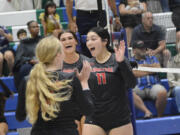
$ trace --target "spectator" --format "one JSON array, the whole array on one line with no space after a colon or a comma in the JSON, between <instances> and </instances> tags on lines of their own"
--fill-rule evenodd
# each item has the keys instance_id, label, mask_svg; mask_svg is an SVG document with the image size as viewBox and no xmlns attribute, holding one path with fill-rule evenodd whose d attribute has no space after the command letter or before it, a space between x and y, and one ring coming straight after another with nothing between
<instances>
[{"instance_id":1,"label":"spectator","mask_svg":"<svg viewBox=\"0 0 180 135\"><path fill-rule=\"evenodd\" d=\"M158 59L161 65L165 67L167 66L167 63L171 56L171 54L169 50L167 49L166 48L165 34L165 30L159 26L154 24L153 23L153 17L151 12L146 12L142 14L142 24L139 25L135 27L132 34L131 45L132 47L133 42L139 40L143 40L145 47L149 50L147 51L148 55L152 56L156 56Z\"/></svg>"},{"instance_id":2,"label":"spectator","mask_svg":"<svg viewBox=\"0 0 180 135\"><path fill-rule=\"evenodd\" d=\"M13 70L15 79L15 84L18 89L18 87L20 82L24 77L24 76L28 75L33 65L36 64L37 61L35 57L35 49L37 44L41 38L39 35L39 27L37 22L35 21L31 21L27 23L28 29L32 37L21 40L21 41L16 53L15 62Z\"/></svg>"},{"instance_id":3,"label":"spectator","mask_svg":"<svg viewBox=\"0 0 180 135\"><path fill-rule=\"evenodd\" d=\"M99 24L101 27L105 27L107 23L106 16L106 15L104 4L102 0L102 11L103 9L101 16L98 10L98 5L96 0L90 0L92 1L86 0L76 0L75 3L75 7L77 11L76 20L76 22L74 21L72 13L73 5L73 1L71 0L66 0L66 10L69 22L69 26L70 30L74 31L75 32L79 31L80 35L86 35L89 30L93 27L96 27L99 20ZM120 23L119 17L118 17L116 5L115 0L108 0L110 6L116 20L116 23Z\"/></svg>"},{"instance_id":4,"label":"spectator","mask_svg":"<svg viewBox=\"0 0 180 135\"><path fill-rule=\"evenodd\" d=\"M21 40L25 39L27 37L27 33L25 29L20 29L19 31L18 29L17 36L19 40Z\"/></svg>"},{"instance_id":5,"label":"spectator","mask_svg":"<svg viewBox=\"0 0 180 135\"><path fill-rule=\"evenodd\" d=\"M2 76L3 67L3 63L5 59L8 65L9 73L10 71L9 75L12 75L12 69L14 62L14 51L10 48L9 43L9 42L13 41L13 38L9 31L4 27L2 26L0 26L0 76Z\"/></svg>"},{"instance_id":6,"label":"spectator","mask_svg":"<svg viewBox=\"0 0 180 135\"><path fill-rule=\"evenodd\" d=\"M180 111L180 74L176 73L178 74L172 73L168 73L167 75L170 86L170 87L173 91L175 98L179 113ZM176 47L177 49L178 54L172 58L173 59L168 62L168 67L171 68L180 68L180 42L179 42Z\"/></svg>"},{"instance_id":7,"label":"spectator","mask_svg":"<svg viewBox=\"0 0 180 135\"><path fill-rule=\"evenodd\" d=\"M43 24L44 35L46 36L54 33L58 33L60 32L62 27L61 28L60 22L60 18L58 14L56 12L56 4L54 2L50 1L49 0L46 4L45 8L45 12L40 14L39 18L41 21L42 26Z\"/></svg>"},{"instance_id":8,"label":"spectator","mask_svg":"<svg viewBox=\"0 0 180 135\"><path fill-rule=\"evenodd\" d=\"M172 16L172 20L176 28L176 43L177 45L179 41L180 43L180 0L169 0L169 4L170 8L173 13Z\"/></svg>"},{"instance_id":9,"label":"spectator","mask_svg":"<svg viewBox=\"0 0 180 135\"><path fill-rule=\"evenodd\" d=\"M20 41L26 38L27 38L27 33L25 29L20 29L19 31L18 29L17 36L17 37L19 40ZM13 46L13 48L16 52L18 45L19 47L19 42Z\"/></svg>"},{"instance_id":10,"label":"spectator","mask_svg":"<svg viewBox=\"0 0 180 135\"><path fill-rule=\"evenodd\" d=\"M143 99L148 98L153 99L151 100L156 100L155 103L155 104L157 111L157 115L158 117L162 117L166 104L167 92L165 88L160 84L159 79L153 72L149 72L143 71L133 70L134 75L137 77L137 86L132 90ZM138 64L138 66L145 67L153 67L160 68L160 64L155 56L151 56L147 55L145 46L144 45L143 41L136 41L132 44L133 49L134 57L132 57L131 61L136 61Z\"/></svg>"},{"instance_id":11,"label":"spectator","mask_svg":"<svg viewBox=\"0 0 180 135\"><path fill-rule=\"evenodd\" d=\"M121 0L119 7L120 17L123 27L126 29L127 39L128 46L130 46L130 42L132 33L134 27L141 23L141 14L145 12L146 10L147 12L147 7L146 0Z\"/></svg>"}]
</instances>

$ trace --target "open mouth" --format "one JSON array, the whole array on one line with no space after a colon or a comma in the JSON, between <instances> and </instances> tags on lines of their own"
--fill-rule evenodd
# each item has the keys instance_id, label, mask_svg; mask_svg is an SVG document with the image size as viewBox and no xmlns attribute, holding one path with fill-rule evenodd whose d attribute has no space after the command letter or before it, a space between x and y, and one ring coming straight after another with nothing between
<instances>
[{"instance_id":1,"label":"open mouth","mask_svg":"<svg viewBox=\"0 0 180 135\"><path fill-rule=\"evenodd\" d=\"M70 45L69 45L65 47L66 49L71 48L73 47Z\"/></svg>"},{"instance_id":2,"label":"open mouth","mask_svg":"<svg viewBox=\"0 0 180 135\"><path fill-rule=\"evenodd\" d=\"M90 51L94 51L95 49L95 47L92 47L91 49L90 47Z\"/></svg>"}]
</instances>

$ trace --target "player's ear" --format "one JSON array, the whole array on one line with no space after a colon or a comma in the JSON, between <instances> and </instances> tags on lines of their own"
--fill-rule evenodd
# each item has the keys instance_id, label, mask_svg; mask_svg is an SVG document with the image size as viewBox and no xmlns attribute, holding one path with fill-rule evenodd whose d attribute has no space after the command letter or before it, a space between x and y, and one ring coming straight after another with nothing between
<instances>
[{"instance_id":1,"label":"player's ear","mask_svg":"<svg viewBox=\"0 0 180 135\"><path fill-rule=\"evenodd\" d=\"M107 39L102 39L103 45L106 46L108 41Z\"/></svg>"}]
</instances>

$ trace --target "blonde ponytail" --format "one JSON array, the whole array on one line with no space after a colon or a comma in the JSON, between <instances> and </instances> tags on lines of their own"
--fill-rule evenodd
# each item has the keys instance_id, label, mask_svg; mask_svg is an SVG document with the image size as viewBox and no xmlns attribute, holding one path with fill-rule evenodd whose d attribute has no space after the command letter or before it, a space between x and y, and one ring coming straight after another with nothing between
<instances>
[{"instance_id":1,"label":"blonde ponytail","mask_svg":"<svg viewBox=\"0 0 180 135\"><path fill-rule=\"evenodd\" d=\"M61 51L60 44L56 45L55 42L53 45L53 41L58 43L55 38L48 37L48 39L45 38L44 42L41 41L36 49L36 53L38 53L38 50L43 48L47 53L42 56L38 55L38 59L41 60L39 57L48 57L48 60L47 58L43 59L47 61L41 61L32 68L34 69L31 70L29 79L27 83L26 90L26 109L27 113L30 123L34 124L36 121L38 117L38 112L41 111L42 118L47 121L57 117L57 112L61 111L60 110L60 102L62 102L70 99L72 92L72 88L69 84L72 80L68 80L58 81L58 74L56 74L56 75L51 72L47 72L46 69L46 63L53 60L52 59L56 56L52 53L48 53L48 49L47 51L46 48L52 48L54 44L55 52L57 48L60 52ZM47 41L51 40L51 44L52 46L49 46L49 45Z\"/></svg>"}]
</instances>

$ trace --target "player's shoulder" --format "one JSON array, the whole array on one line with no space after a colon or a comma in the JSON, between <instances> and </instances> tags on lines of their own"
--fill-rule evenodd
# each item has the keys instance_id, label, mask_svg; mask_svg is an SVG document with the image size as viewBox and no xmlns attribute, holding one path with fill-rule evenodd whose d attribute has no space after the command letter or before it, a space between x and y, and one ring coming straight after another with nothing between
<instances>
[{"instance_id":1,"label":"player's shoulder","mask_svg":"<svg viewBox=\"0 0 180 135\"><path fill-rule=\"evenodd\" d=\"M80 54L80 58L81 60L85 60L90 61L91 58L88 57L84 55Z\"/></svg>"}]
</instances>

